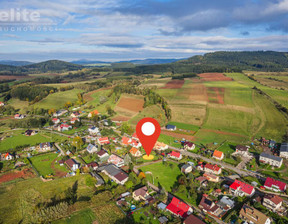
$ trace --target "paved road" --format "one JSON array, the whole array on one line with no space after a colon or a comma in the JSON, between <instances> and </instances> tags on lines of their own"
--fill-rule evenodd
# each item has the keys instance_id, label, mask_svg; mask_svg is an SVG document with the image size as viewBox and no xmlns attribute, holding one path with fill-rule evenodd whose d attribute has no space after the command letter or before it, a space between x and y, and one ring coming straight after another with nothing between
<instances>
[{"instance_id":1,"label":"paved road","mask_svg":"<svg viewBox=\"0 0 288 224\"><path fill-rule=\"evenodd\" d=\"M231 170L242 176L253 176L259 178L259 177L263 177L261 174L252 172L247 170L243 170L236 168L236 167L229 164L225 163L221 161L217 161L213 159L208 158L201 155L186 151L185 150L170 146L169 147L170 149L181 152L182 155L188 156L194 158L198 158L207 162L215 164L220 165L222 168Z\"/></svg>"}]
</instances>

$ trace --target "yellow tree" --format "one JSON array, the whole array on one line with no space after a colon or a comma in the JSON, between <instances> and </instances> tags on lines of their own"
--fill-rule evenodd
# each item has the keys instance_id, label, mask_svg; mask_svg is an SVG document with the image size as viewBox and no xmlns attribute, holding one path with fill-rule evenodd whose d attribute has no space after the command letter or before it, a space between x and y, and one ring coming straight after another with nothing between
<instances>
[{"instance_id":1,"label":"yellow tree","mask_svg":"<svg viewBox=\"0 0 288 224\"><path fill-rule=\"evenodd\" d=\"M75 137L74 138L72 142L72 145L76 147L76 149L79 149L84 143L81 137L77 136Z\"/></svg>"},{"instance_id":2,"label":"yellow tree","mask_svg":"<svg viewBox=\"0 0 288 224\"><path fill-rule=\"evenodd\" d=\"M56 109L52 108L48 110L48 113L50 116L54 114L55 112L56 114Z\"/></svg>"}]
</instances>

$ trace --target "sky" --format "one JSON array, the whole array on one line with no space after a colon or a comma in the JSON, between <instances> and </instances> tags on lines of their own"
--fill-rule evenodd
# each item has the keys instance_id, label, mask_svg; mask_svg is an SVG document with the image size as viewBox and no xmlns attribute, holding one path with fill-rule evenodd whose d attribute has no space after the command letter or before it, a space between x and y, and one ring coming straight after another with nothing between
<instances>
[{"instance_id":1,"label":"sky","mask_svg":"<svg viewBox=\"0 0 288 224\"><path fill-rule=\"evenodd\" d=\"M195 55L218 51L247 51L261 50L288 51L288 0L68 0L0 0L0 60L26 60L35 62L53 59L71 61L81 59L107 61L115 61L150 58L185 58Z\"/></svg>"}]
</instances>

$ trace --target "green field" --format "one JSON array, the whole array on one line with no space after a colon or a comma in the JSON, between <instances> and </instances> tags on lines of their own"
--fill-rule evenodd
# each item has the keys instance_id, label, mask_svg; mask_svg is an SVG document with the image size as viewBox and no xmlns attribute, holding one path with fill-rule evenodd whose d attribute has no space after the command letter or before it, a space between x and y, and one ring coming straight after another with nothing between
<instances>
[{"instance_id":1,"label":"green field","mask_svg":"<svg viewBox=\"0 0 288 224\"><path fill-rule=\"evenodd\" d=\"M37 145L44 142L49 142L60 141L66 139L66 137L61 136L54 134L42 132L37 134L33 136L26 136L23 134L24 130L22 131L18 131L6 132L5 134L10 136L12 136L4 139L5 140L0 141L0 152L2 151L6 151L13 148L18 147L16 146L28 145L32 146Z\"/></svg>"},{"instance_id":2,"label":"green field","mask_svg":"<svg viewBox=\"0 0 288 224\"><path fill-rule=\"evenodd\" d=\"M182 139L177 139L174 137L163 134L160 134L159 138L158 139L159 142L162 142L171 146L176 147L181 147L181 143L179 141L180 140ZM174 141L178 141L178 142L177 143Z\"/></svg>"},{"instance_id":3,"label":"green field","mask_svg":"<svg viewBox=\"0 0 288 224\"><path fill-rule=\"evenodd\" d=\"M72 214L69 218L64 219L52 222L52 224L78 224L83 223L88 224L92 224L93 222L96 218L95 214L93 212L90 208L88 208Z\"/></svg>"},{"instance_id":4,"label":"green field","mask_svg":"<svg viewBox=\"0 0 288 224\"><path fill-rule=\"evenodd\" d=\"M54 108L55 109L59 109L63 108L65 103L69 101L74 104L77 100L77 94L84 91L77 89L72 89L74 90L70 90L61 92L57 92L49 95L45 98L37 103L33 105L34 107L48 109Z\"/></svg>"},{"instance_id":5,"label":"green field","mask_svg":"<svg viewBox=\"0 0 288 224\"><path fill-rule=\"evenodd\" d=\"M53 198L63 198L63 192L74 185L77 180L78 184L78 188L77 193L78 197L85 196L91 196L92 194L90 188L86 187L85 180L86 175L81 175L67 178L62 178L56 179L52 181L47 182L43 182L40 178L34 178L21 181L16 184L1 185L0 188L1 192L0 203L0 213L1 221L6 224L6 223L10 224L18 223L25 218L29 218L32 214L34 210L38 203L42 203L46 201L49 201Z\"/></svg>"},{"instance_id":6,"label":"green field","mask_svg":"<svg viewBox=\"0 0 288 224\"><path fill-rule=\"evenodd\" d=\"M195 132L199 130L199 127L198 126L185 123L173 122L168 122L168 125L174 125L178 128L176 129L183 129L188 130L195 131Z\"/></svg>"},{"instance_id":7,"label":"green field","mask_svg":"<svg viewBox=\"0 0 288 224\"><path fill-rule=\"evenodd\" d=\"M59 154L55 153L48 153L50 154L37 155L30 158L31 161L33 165L39 173L41 175L44 177L47 175L51 174L55 175L55 170L58 170L64 172L68 172L68 171L65 166L60 166L55 160L54 167L55 167L54 170L51 166L53 161L57 158Z\"/></svg>"},{"instance_id":8,"label":"green field","mask_svg":"<svg viewBox=\"0 0 288 224\"><path fill-rule=\"evenodd\" d=\"M149 182L153 183L153 176L154 178L154 185L158 186L158 182L159 183L164 187L166 191L171 191L171 189L177 179L178 176L182 174L181 173L180 168L179 168L177 163L167 162L169 164L173 164L174 167L172 168L168 165L166 166L161 163L163 162L158 162L160 163L157 163L141 167L141 169L143 172L147 172L148 171L152 173L152 175L150 174L146 174L146 176L149 181Z\"/></svg>"},{"instance_id":9,"label":"green field","mask_svg":"<svg viewBox=\"0 0 288 224\"><path fill-rule=\"evenodd\" d=\"M218 108L212 107L208 107L208 117L204 125L203 124L203 128L207 129L211 129L228 132L235 133L236 133L249 136L253 130L254 130L258 127L257 124L259 125L259 121L255 120L255 115L241 111L235 110L228 108L224 108L220 107Z\"/></svg>"}]
</instances>

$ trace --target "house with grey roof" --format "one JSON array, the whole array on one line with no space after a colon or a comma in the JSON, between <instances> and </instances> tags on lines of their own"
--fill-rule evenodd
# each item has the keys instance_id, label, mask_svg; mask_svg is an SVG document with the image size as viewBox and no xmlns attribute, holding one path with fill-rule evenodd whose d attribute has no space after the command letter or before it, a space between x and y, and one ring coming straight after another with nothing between
<instances>
[{"instance_id":1,"label":"house with grey roof","mask_svg":"<svg viewBox=\"0 0 288 224\"><path fill-rule=\"evenodd\" d=\"M265 152L261 153L259 158L259 162L262 163L268 164L272 166L278 167L278 168L282 166L283 160L282 158L277 156L271 155L267 153L263 153Z\"/></svg>"},{"instance_id":2,"label":"house with grey roof","mask_svg":"<svg viewBox=\"0 0 288 224\"><path fill-rule=\"evenodd\" d=\"M89 153L93 153L98 151L98 147L92 144L89 144L86 149Z\"/></svg>"},{"instance_id":3,"label":"house with grey roof","mask_svg":"<svg viewBox=\"0 0 288 224\"><path fill-rule=\"evenodd\" d=\"M192 166L188 164L184 164L181 168L181 172L182 172L186 174L192 172L193 167Z\"/></svg>"},{"instance_id":4,"label":"house with grey roof","mask_svg":"<svg viewBox=\"0 0 288 224\"><path fill-rule=\"evenodd\" d=\"M124 171L112 164L110 164L106 166L103 168L101 168L99 169L114 181L118 184L124 185L125 183L128 179L128 174L124 172Z\"/></svg>"},{"instance_id":5,"label":"house with grey roof","mask_svg":"<svg viewBox=\"0 0 288 224\"><path fill-rule=\"evenodd\" d=\"M224 210L227 211L231 209L235 206L235 202L227 196L223 196L219 202L216 204L219 206Z\"/></svg>"},{"instance_id":6,"label":"house with grey roof","mask_svg":"<svg viewBox=\"0 0 288 224\"><path fill-rule=\"evenodd\" d=\"M282 143L280 149L280 157L286 158L287 160L288 156L288 143Z\"/></svg>"}]
</instances>

